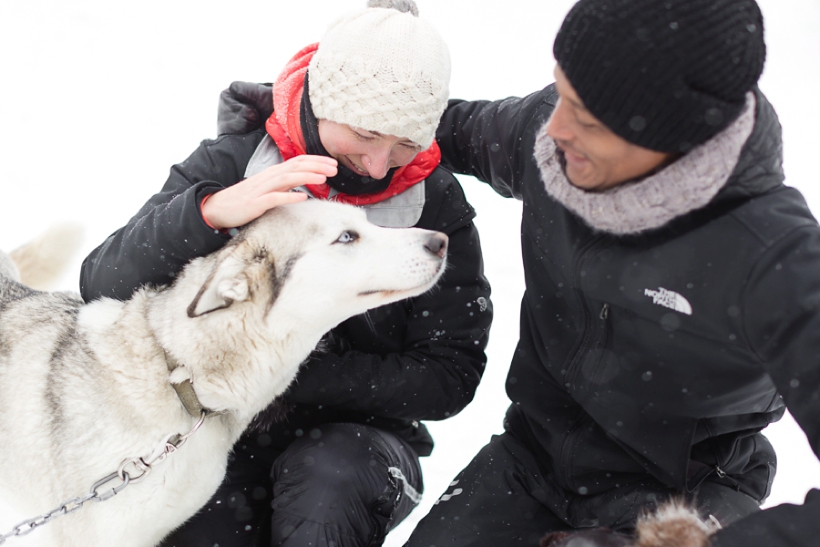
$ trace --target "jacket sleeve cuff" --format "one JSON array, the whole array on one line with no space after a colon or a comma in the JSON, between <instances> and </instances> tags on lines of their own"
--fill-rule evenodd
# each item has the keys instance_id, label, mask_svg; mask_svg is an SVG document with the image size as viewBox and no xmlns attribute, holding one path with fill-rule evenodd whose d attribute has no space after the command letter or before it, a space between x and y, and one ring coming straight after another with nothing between
<instances>
[{"instance_id":1,"label":"jacket sleeve cuff","mask_svg":"<svg viewBox=\"0 0 820 547\"><path fill-rule=\"evenodd\" d=\"M214 194L210 193L203 197L199 203L199 211L203 221L208 227L214 230L218 230L209 222L203 211L204 205L209 198Z\"/></svg>"}]
</instances>

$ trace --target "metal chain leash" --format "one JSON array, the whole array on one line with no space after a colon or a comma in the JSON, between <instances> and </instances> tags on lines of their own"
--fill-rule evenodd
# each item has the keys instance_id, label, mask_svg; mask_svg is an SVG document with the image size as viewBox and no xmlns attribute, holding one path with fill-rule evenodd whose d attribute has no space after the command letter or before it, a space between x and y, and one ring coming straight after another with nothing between
<instances>
[{"instance_id":1,"label":"metal chain leash","mask_svg":"<svg viewBox=\"0 0 820 547\"><path fill-rule=\"evenodd\" d=\"M168 434L148 457L137 457L124 460L116 471L94 483L88 494L80 497L74 497L62 503L56 508L40 516L26 520L13 527L11 531L0 536L0 545L4 544L6 540L12 537L27 535L37 528L59 517L75 512L82 508L85 503L92 500L99 502L107 501L123 490L130 484L139 482L146 477L154 465L163 461L170 455L174 453L199 429L208 413L203 410L199 419L190 431L184 435L176 434ZM101 487L117 479L121 482L112 488L98 492ZM125 469L130 466L134 467L130 473Z\"/></svg>"}]
</instances>

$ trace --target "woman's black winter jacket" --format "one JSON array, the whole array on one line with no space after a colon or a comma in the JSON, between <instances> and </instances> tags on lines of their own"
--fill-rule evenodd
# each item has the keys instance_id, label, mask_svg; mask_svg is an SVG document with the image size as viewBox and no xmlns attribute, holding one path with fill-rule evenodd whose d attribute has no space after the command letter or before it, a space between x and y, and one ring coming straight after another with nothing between
<instances>
[{"instance_id":1,"label":"woman's black winter jacket","mask_svg":"<svg viewBox=\"0 0 820 547\"><path fill-rule=\"evenodd\" d=\"M423 456L432 451L432 440L420 420L439 420L455 415L472 400L486 363L485 350L492 313L478 235L472 220L476 216L452 174L439 167L425 180L426 201L418 227L445 232L449 236L448 269L435 289L418 297L371 310L366 314L351 318L334 329L334 344L326 352L309 359L284 398L292 409L285 420L275 425L270 435L275 445L285 445L317 423L333 422L359 422L385 428L401 435ZM262 129L241 135L224 135L204 142L186 161L173 167L163 189L151 198L125 226L118 230L86 258L81 271L81 294L86 301L104 297L127 299L140 285L168 285L188 261L221 248L230 237L207 227L198 208L203 196L243 180L247 164L265 134Z\"/></svg>"},{"instance_id":2,"label":"woman's black winter jacket","mask_svg":"<svg viewBox=\"0 0 820 547\"><path fill-rule=\"evenodd\" d=\"M566 492L589 496L650 476L674 490L690 491L705 479L731 485L758 500L766 499L775 470L775 452L760 431L784 414L784 403L804 430L815 453L820 455L820 229L799 192L783 184L780 126L770 103L756 90L755 126L726 185L707 206L682 215L659 228L634 235L618 236L595 230L547 194L533 153L536 136L555 106L558 97L552 85L527 97L491 102L451 101L436 135L447 167L489 183L501 195L523 200L522 243L526 288L521 310L520 338L505 387L512 402L504 425L540 459L542 472L555 487L547 496L560 506ZM714 546L817 545L820 522L820 497L813 491L804 506L785 506L756 514L718 533ZM675 293L691 303L691 315L664 306L661 296Z\"/></svg>"}]
</instances>

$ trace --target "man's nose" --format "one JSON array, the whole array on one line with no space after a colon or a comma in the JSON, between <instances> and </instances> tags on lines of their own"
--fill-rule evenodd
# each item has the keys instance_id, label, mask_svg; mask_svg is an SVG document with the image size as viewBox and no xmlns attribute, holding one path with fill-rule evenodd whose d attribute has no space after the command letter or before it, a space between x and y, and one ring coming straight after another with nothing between
<instances>
[{"instance_id":1,"label":"man's nose","mask_svg":"<svg viewBox=\"0 0 820 547\"><path fill-rule=\"evenodd\" d=\"M573 139L573 134L567 123L567 117L566 108L564 108L560 99L559 99L556 106L547 122L546 129L548 135L554 139L560 141L569 141Z\"/></svg>"}]
</instances>

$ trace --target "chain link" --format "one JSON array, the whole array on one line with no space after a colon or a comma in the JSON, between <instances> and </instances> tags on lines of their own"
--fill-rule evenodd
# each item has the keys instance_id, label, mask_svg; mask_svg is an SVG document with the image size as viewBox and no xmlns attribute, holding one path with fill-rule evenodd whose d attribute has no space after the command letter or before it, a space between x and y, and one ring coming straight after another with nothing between
<instances>
[{"instance_id":1,"label":"chain link","mask_svg":"<svg viewBox=\"0 0 820 547\"><path fill-rule=\"evenodd\" d=\"M138 482L146 477L154 465L163 461L170 455L176 452L200 427L208 414L203 410L198 421L189 432L183 435L177 434L170 434L164 438L151 455L144 457L129 458L123 461L117 470L93 484L88 494L84 496L72 498L63 502L56 508L40 516L26 520L13 527L11 531L5 534L0 534L0 545L4 544L8 538L27 535L35 529L60 517L80 510L86 502L93 500L99 502L107 501L126 488L129 484ZM116 486L99 492L100 487L118 479L120 482ZM133 465L136 471L134 475L125 470L128 465Z\"/></svg>"}]
</instances>

